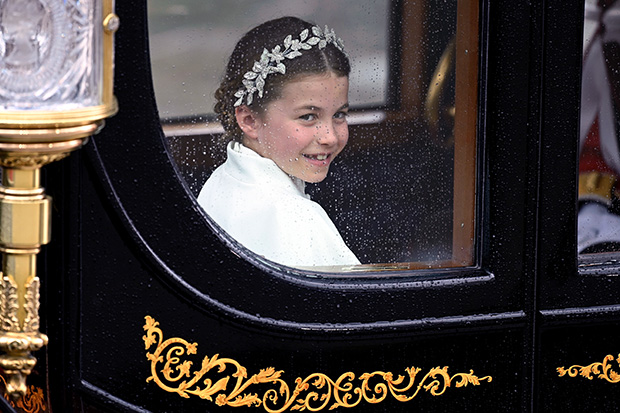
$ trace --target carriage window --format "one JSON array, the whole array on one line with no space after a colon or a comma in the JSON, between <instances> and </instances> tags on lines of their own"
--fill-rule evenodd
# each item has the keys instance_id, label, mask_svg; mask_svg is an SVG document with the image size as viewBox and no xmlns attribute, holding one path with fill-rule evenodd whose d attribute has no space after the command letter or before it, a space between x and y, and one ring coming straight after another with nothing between
<instances>
[{"instance_id":1,"label":"carriage window","mask_svg":"<svg viewBox=\"0 0 620 413\"><path fill-rule=\"evenodd\" d=\"M329 166L329 172L323 180L306 179L305 191L324 211L347 247L361 264L354 263L315 267L319 271L354 273L368 271L467 266L474 264L475 188L478 91L478 1L362 0L355 2L292 0L274 0L230 2L226 0L185 0L172 3L162 0L149 0L149 26L153 78L158 106L171 153L191 190L197 196L215 169L227 160L224 131L213 110L215 92L223 78L228 57L243 34L259 24L281 16L294 16L332 29L343 42L351 63L347 111L348 143ZM325 155L309 154L313 161L321 161ZM280 168L295 178L295 172ZM283 39L274 39L274 46Z\"/></svg>"},{"instance_id":2,"label":"carriage window","mask_svg":"<svg viewBox=\"0 0 620 413\"><path fill-rule=\"evenodd\" d=\"M620 79L617 68L620 63L619 35L620 21L617 16L620 11L620 2L604 2L587 0L585 8L584 45L581 108L580 152L579 169L578 253L598 253L620 251L620 194L619 190L620 162L620 132L618 128L620 117Z\"/></svg>"}]
</instances>

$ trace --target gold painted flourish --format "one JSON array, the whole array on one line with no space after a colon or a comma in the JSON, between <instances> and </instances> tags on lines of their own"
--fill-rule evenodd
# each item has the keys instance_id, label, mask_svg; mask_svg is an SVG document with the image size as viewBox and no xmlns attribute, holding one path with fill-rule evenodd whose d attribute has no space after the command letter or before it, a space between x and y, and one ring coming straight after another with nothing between
<instances>
[{"instance_id":1,"label":"gold painted flourish","mask_svg":"<svg viewBox=\"0 0 620 413\"><path fill-rule=\"evenodd\" d=\"M355 374L348 371L335 380L322 373L312 373L304 379L300 377L295 380L295 387L292 392L287 384L281 377L284 371L280 370L276 371L273 367L262 369L248 379L247 369L231 358L220 358L216 353L212 358L204 357L199 370L191 373L192 362L188 360L181 361L182 356L197 354L197 343L190 343L180 338L164 339L158 322L146 315L144 329L147 333L143 337L146 350L156 345L155 351L145 354L151 362L151 376L147 378L147 382L153 381L164 390L188 398L192 395L211 401L215 398L215 403L220 406L262 406L267 412L274 413L289 410L304 410L317 411L329 407L330 410L340 407L354 407L364 400L369 403L380 403L391 394L397 401L406 402L411 400L423 390L434 396L442 395L449 386L462 387L469 385L480 385L481 381L492 382L491 375L479 378L473 374L473 369L468 373L448 374L448 366L433 368L423 376L416 387L415 383L421 369L412 367L404 369L408 375L394 378L392 372L381 372L365 373L360 376L361 383L358 388L354 386ZM265 391L262 397L255 393L244 393L252 384L271 383L277 385ZM236 371L214 382L211 378L203 378L209 371L216 368L218 373L224 372L229 365ZM379 382L371 387L371 380ZM235 386L230 391L229 383Z\"/></svg>"},{"instance_id":2,"label":"gold painted flourish","mask_svg":"<svg viewBox=\"0 0 620 413\"><path fill-rule=\"evenodd\" d=\"M602 362L598 362L592 363L586 366L574 365L566 369L563 367L558 367L557 370L560 377L567 374L571 377L575 377L579 375L591 380L597 375L598 378L605 380L611 383L616 383L620 382L620 374L613 370L609 362L615 359L613 355L607 355ZM620 363L620 354L616 360L619 365Z\"/></svg>"},{"instance_id":3,"label":"gold painted flourish","mask_svg":"<svg viewBox=\"0 0 620 413\"><path fill-rule=\"evenodd\" d=\"M47 405L44 394L42 389L34 386L29 386L27 393L20 399L16 402L12 401L6 392L3 397L10 402L12 407L19 409L25 413L38 413L47 410ZM6 382L3 376L0 374L0 384L6 388Z\"/></svg>"}]
</instances>

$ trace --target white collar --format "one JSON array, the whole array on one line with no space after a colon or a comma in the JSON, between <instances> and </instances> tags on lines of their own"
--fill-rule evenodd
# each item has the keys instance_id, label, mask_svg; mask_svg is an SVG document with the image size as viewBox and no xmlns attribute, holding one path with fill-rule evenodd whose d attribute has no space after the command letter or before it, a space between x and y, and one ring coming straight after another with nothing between
<instances>
[{"instance_id":1,"label":"white collar","mask_svg":"<svg viewBox=\"0 0 620 413\"><path fill-rule=\"evenodd\" d=\"M227 146L227 153L226 172L236 179L249 184L260 185L266 185L272 188L280 188L284 190L293 191L306 198L310 198L305 192L305 182L298 178L287 174L281 169L277 165L273 160L263 157L251 149L236 141L231 141Z\"/></svg>"}]
</instances>

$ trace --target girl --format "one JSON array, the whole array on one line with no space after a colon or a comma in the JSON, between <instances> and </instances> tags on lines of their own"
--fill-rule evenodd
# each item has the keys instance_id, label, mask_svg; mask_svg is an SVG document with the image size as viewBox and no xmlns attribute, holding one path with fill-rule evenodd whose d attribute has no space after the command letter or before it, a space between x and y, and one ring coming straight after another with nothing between
<instances>
[{"instance_id":1,"label":"girl","mask_svg":"<svg viewBox=\"0 0 620 413\"><path fill-rule=\"evenodd\" d=\"M198 201L210 216L230 235L250 250L273 261L290 266L341 265L359 264L358 260L345 244L334 225L321 206L311 200L304 192L305 182L320 182L326 177L330 165L347 143L348 79L350 64L341 42L328 27L324 29L294 17L285 17L266 22L249 31L237 44L229 60L224 78L215 95L217 102L214 108L231 142L227 145L227 161L215 170L200 192Z\"/></svg>"}]
</instances>

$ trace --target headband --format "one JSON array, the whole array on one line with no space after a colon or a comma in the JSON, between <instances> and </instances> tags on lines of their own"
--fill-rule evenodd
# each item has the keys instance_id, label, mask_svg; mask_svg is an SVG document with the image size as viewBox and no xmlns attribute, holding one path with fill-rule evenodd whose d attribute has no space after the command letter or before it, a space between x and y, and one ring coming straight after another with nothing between
<instances>
[{"instance_id":1,"label":"headband","mask_svg":"<svg viewBox=\"0 0 620 413\"><path fill-rule=\"evenodd\" d=\"M258 92L258 96L262 98L266 77L272 73L278 73L285 74L286 68L284 63L285 59L292 59L302 55L301 50L308 50L317 45L319 49L325 48L327 44L332 44L347 56L342 40L336 37L334 31L326 26L323 31L318 25L311 28L312 34L309 38L309 29L304 29L300 34L298 39L293 39L290 34L284 39L283 48L279 45L275 46L270 53L267 49L264 49L259 61L255 61L252 70L245 73L243 82L244 88L239 89L234 95L238 99L234 105L236 107L242 105L245 96L247 105L252 104L254 92Z\"/></svg>"}]
</instances>

